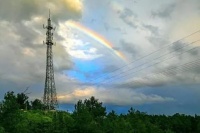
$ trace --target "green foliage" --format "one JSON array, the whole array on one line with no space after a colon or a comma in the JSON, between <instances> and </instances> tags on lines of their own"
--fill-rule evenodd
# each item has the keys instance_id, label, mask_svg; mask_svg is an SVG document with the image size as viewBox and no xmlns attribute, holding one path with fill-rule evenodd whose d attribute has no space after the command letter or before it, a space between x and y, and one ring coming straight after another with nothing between
<instances>
[{"instance_id":1,"label":"green foliage","mask_svg":"<svg viewBox=\"0 0 200 133\"><path fill-rule=\"evenodd\" d=\"M19 105L17 101L17 97L14 94L14 92L7 92L4 97L4 100L2 101L1 108L1 118L2 116L1 120L0 125L2 125L5 131L6 130L8 132L13 133L11 132L14 132L12 131L17 129L16 124L20 122L19 109L20 106Z\"/></svg>"},{"instance_id":2,"label":"green foliage","mask_svg":"<svg viewBox=\"0 0 200 133\"><path fill-rule=\"evenodd\" d=\"M0 133L200 133L200 116L189 116L177 113L172 116L158 115L149 115L143 112L138 111L131 108L129 109L127 114L119 115L114 111L112 111L106 114L106 108L101 105L103 104L93 97L89 99L85 99L84 101L80 100L75 105L75 109L73 113L69 113L64 111L47 111L43 110L44 106L40 100L36 99L29 104L28 98L29 97L22 93L15 95L14 92L9 92L5 94L4 99L0 103Z\"/></svg>"},{"instance_id":3,"label":"green foliage","mask_svg":"<svg viewBox=\"0 0 200 133\"><path fill-rule=\"evenodd\" d=\"M42 103L42 101L38 99L35 99L35 100L31 102L32 106L32 109L35 110L42 110L44 106Z\"/></svg>"},{"instance_id":4,"label":"green foliage","mask_svg":"<svg viewBox=\"0 0 200 133\"><path fill-rule=\"evenodd\" d=\"M101 127L103 123L103 120L106 115L106 108L102 106L102 104L101 102L97 102L99 101L93 97L89 98L91 99L85 99L84 101L80 100L79 100L75 106L75 110L73 114L73 118L75 119L75 131L78 133L85 133L92 132L90 133L97 132L102 132L100 128L98 127Z\"/></svg>"},{"instance_id":5,"label":"green foliage","mask_svg":"<svg viewBox=\"0 0 200 133\"><path fill-rule=\"evenodd\" d=\"M5 133L5 132L4 128L0 126L0 133Z\"/></svg>"},{"instance_id":6,"label":"green foliage","mask_svg":"<svg viewBox=\"0 0 200 133\"><path fill-rule=\"evenodd\" d=\"M106 108L104 107L102 107L102 103L100 102L92 96L90 99L85 99L84 102L81 100L79 100L75 106L75 112L74 110L75 115L77 113L81 113L79 112L85 111L89 112L89 113L92 117L93 118L96 120L100 118L103 118L106 114Z\"/></svg>"},{"instance_id":7,"label":"green foliage","mask_svg":"<svg viewBox=\"0 0 200 133\"><path fill-rule=\"evenodd\" d=\"M20 106L19 105L17 101L17 98L14 94L14 92L7 92L4 97L4 100L2 101L2 105L1 109L3 113L12 112L14 112L19 109Z\"/></svg>"},{"instance_id":8,"label":"green foliage","mask_svg":"<svg viewBox=\"0 0 200 133\"><path fill-rule=\"evenodd\" d=\"M18 95L17 93L17 103L19 104L19 108L22 109L27 109L29 105L29 102L26 100L28 100L28 96L27 95L23 93L19 93Z\"/></svg>"}]
</instances>

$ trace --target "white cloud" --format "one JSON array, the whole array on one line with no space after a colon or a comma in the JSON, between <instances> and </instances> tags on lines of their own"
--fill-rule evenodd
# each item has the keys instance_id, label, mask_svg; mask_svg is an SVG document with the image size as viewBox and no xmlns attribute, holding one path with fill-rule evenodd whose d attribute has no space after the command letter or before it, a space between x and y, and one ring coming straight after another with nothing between
<instances>
[{"instance_id":1,"label":"white cloud","mask_svg":"<svg viewBox=\"0 0 200 133\"><path fill-rule=\"evenodd\" d=\"M84 60L93 60L98 58L102 56L103 55L96 53L98 52L97 49L88 44L88 42L84 42L84 41L78 38L74 30L73 29L69 29L67 22L63 23L59 23L58 31L58 35L62 37L64 39L60 42L65 48L65 49L72 57Z\"/></svg>"}]
</instances>

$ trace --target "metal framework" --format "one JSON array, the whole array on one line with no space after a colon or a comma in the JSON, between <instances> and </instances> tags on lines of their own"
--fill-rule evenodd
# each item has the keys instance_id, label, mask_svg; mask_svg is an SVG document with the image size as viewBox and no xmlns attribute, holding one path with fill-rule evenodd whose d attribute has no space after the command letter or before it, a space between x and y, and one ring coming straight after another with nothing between
<instances>
[{"instance_id":1,"label":"metal framework","mask_svg":"<svg viewBox=\"0 0 200 133\"><path fill-rule=\"evenodd\" d=\"M47 21L47 26L42 25L44 29L47 29L46 36L46 42L45 44L47 45L46 58L46 69L45 86L44 91L43 102L45 106L45 109L52 110L54 110L57 106L57 99L55 83L54 76L53 59L53 55L52 46L54 45L53 40L53 34L52 30L55 30L55 27L54 29L51 23L50 12L49 10L49 17Z\"/></svg>"}]
</instances>

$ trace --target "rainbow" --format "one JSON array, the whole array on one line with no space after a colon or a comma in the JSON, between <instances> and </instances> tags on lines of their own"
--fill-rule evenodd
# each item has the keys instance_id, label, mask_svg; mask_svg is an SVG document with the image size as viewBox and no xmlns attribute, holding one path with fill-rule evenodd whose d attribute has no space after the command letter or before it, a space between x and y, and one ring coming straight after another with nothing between
<instances>
[{"instance_id":1,"label":"rainbow","mask_svg":"<svg viewBox=\"0 0 200 133\"><path fill-rule=\"evenodd\" d=\"M113 50L113 46L112 43L111 43L102 36L94 31L92 31L92 30L77 22L73 21L67 21L67 25L84 33L85 34L86 34L97 41L101 44L102 44L112 51L116 55L125 61L127 61L124 55L120 52L114 49Z\"/></svg>"}]
</instances>

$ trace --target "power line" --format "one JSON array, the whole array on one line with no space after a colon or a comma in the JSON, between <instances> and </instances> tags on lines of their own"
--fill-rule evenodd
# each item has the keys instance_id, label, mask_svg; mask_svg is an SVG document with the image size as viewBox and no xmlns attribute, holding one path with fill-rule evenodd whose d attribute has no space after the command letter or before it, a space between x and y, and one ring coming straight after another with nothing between
<instances>
[{"instance_id":1,"label":"power line","mask_svg":"<svg viewBox=\"0 0 200 133\"><path fill-rule=\"evenodd\" d=\"M163 57L175 52L178 50L182 49L190 45L191 44L193 44L199 41L200 41L200 40L196 40L198 41L195 41L186 45L179 48L173 51L171 51L165 54L153 59L154 60L152 60L148 62L146 62L135 67L129 69L124 72L123 70L122 72L115 75L109 78L102 81L100 82L104 82L105 81L113 78L127 72L128 71L133 70L137 68L142 67L144 65L152 62Z\"/></svg>"},{"instance_id":2,"label":"power line","mask_svg":"<svg viewBox=\"0 0 200 133\"><path fill-rule=\"evenodd\" d=\"M104 83L102 82L109 84L107 83L112 83L112 80L115 79L120 79L125 77L131 74L136 73L148 68L158 64L164 62L173 58L177 56L176 54L175 56L174 56L167 58L166 59L156 63L150 65L144 68L140 69L136 71L130 72L129 73L124 75L120 77L115 78L115 77L127 72L129 70L125 71L126 72L122 72L109 78L104 80L100 82L94 83L94 85L98 85L98 86L102 83ZM178 56L190 51L195 49L200 47L198 46L196 47L195 47L191 49L185 51L179 54L178 55ZM179 48L178 50L179 50L190 45L191 44L195 43L199 41L200 41L200 40L196 40L198 41L195 41L184 46ZM168 53L159 57L154 59L153 61L160 58L161 57L168 55L173 52L174 52L176 51L172 51ZM139 67L139 66L136 66L136 67L129 69L130 70L132 70ZM144 65L144 64L148 64L150 62L147 62L145 63L141 65L140 66ZM106 82L109 80L111 80L110 82Z\"/></svg>"},{"instance_id":3,"label":"power line","mask_svg":"<svg viewBox=\"0 0 200 133\"><path fill-rule=\"evenodd\" d=\"M195 34L200 32L200 30L198 30L188 35L183 37L180 39L178 39L178 40L171 43L165 46L158 49L157 50L150 53L144 56L140 57L139 58L135 60L130 62L130 63L127 64L112 71L108 73L96 78L90 81L93 81L99 79L108 75L109 74L113 73L126 67L134 63L147 57L154 54L155 53L156 53L165 48L169 47L169 46L174 44L191 36Z\"/></svg>"},{"instance_id":4,"label":"power line","mask_svg":"<svg viewBox=\"0 0 200 133\"><path fill-rule=\"evenodd\" d=\"M113 73L122 69L132 64L145 58L158 52L163 49L168 47L178 42L187 38L196 34L200 32L200 30L198 30L192 33L177 40L165 46L158 49L157 50L150 53L144 56L140 57L135 60L130 62L127 64L112 71L96 78L90 81L94 81L101 78ZM94 85L97 85L97 83L94 83ZM68 93L70 94L74 93L72 92Z\"/></svg>"},{"instance_id":5,"label":"power line","mask_svg":"<svg viewBox=\"0 0 200 133\"><path fill-rule=\"evenodd\" d=\"M121 77L116 78L116 79L120 79L125 77L131 74L136 73L143 70L144 69L146 69L153 66L166 61L171 59L177 56L173 56L164 60L153 64L144 68L140 69L137 71L135 71L131 73L129 73ZM195 47L191 49L187 50L180 54L178 55L181 55L185 53L195 49L200 47L198 46L199 47ZM96 84L98 83L94 84L95 85L101 86L100 85L100 83ZM106 83L109 84L107 83L112 83L112 81L108 82L104 82ZM187 64L186 62L185 66ZM190 61L190 63L191 63L191 62Z\"/></svg>"},{"instance_id":6,"label":"power line","mask_svg":"<svg viewBox=\"0 0 200 133\"><path fill-rule=\"evenodd\" d=\"M186 70L190 70L194 68L195 66L199 66L200 64L200 58L197 59L190 62L188 62L178 66L178 67L169 68L166 70L160 71L162 72L158 72L151 74L148 75L157 75L161 74L166 76L170 76L173 74L169 72L174 72L175 70L176 74L178 71L179 73L184 71ZM142 82L140 81L133 81L131 82L142 84ZM73 92L72 90L71 92L66 95L69 95L73 93ZM149 77L147 76L143 77L140 78L144 78L142 79ZM148 79L146 80L150 80L152 79ZM160 76L159 79L161 78ZM87 88L86 86L85 88Z\"/></svg>"},{"instance_id":7,"label":"power line","mask_svg":"<svg viewBox=\"0 0 200 133\"><path fill-rule=\"evenodd\" d=\"M131 74L139 72L150 67L154 66L160 63L165 62L165 61L169 60L177 56L172 56L172 57L164 59L166 59L159 62L150 65L144 68L142 68L136 71L130 72L129 73L122 76L121 77L115 78L115 79L120 79L123 78ZM200 46L198 46L191 49L187 50L182 53L181 53L177 55L181 55L192 50L199 48ZM117 75L118 76L118 75ZM114 78L113 78L114 79ZM107 82L106 83L107 83ZM109 82L108 83L109 83Z\"/></svg>"},{"instance_id":8,"label":"power line","mask_svg":"<svg viewBox=\"0 0 200 133\"><path fill-rule=\"evenodd\" d=\"M174 74L174 73L172 74L171 72L177 72L175 73L179 72L179 73L185 71L185 70L189 70L194 68L194 66L199 66L200 64L200 59L196 59L198 60L195 60L191 62L186 63L178 67L171 68L163 71L152 74L148 74L151 76L154 75L158 77L155 78L159 77L157 75L161 75L161 74L166 76L170 76ZM151 79L146 79L149 77L147 76L143 77L140 77L144 79L147 78L145 79L149 80ZM139 81L131 81L134 82L141 82ZM159 79L161 78L160 76Z\"/></svg>"}]
</instances>

